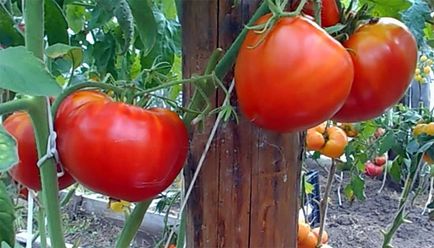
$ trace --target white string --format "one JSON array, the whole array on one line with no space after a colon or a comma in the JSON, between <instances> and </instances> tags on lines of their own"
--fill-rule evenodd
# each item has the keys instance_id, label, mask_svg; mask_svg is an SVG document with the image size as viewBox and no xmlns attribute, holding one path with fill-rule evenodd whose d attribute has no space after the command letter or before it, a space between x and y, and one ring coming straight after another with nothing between
<instances>
[{"instance_id":1,"label":"white string","mask_svg":"<svg viewBox=\"0 0 434 248\"><path fill-rule=\"evenodd\" d=\"M47 113L49 129L49 134L47 144L46 154L39 159L37 163L38 167L42 166L43 163L49 159L54 157L56 164L60 164L59 162L59 158L56 145L57 134L54 130L52 112L51 114L50 107L50 101L48 97L46 97L47 109ZM57 172L57 176L60 177L64 175L64 171L62 166L60 166L60 171Z\"/></svg>"},{"instance_id":2,"label":"white string","mask_svg":"<svg viewBox=\"0 0 434 248\"><path fill-rule=\"evenodd\" d=\"M183 200L179 211L178 220L178 225L180 221L180 219L190 196L195 183L202 168L207 154L208 152L215 135L220 122L223 117L224 113L225 112L219 112L206 144L205 148L199 160L198 165L194 174L191 182ZM165 247L166 248L168 248L170 244L171 239L175 232L175 228L173 228L170 233L166 242ZM227 93L230 96L233 90L234 86L234 81L233 79ZM228 97L223 101L223 106L229 103L230 98Z\"/></svg>"},{"instance_id":3,"label":"white string","mask_svg":"<svg viewBox=\"0 0 434 248\"><path fill-rule=\"evenodd\" d=\"M27 233L26 240L26 248L32 248L33 230L33 214L34 202L33 191L30 189L28 189L28 198L27 196L28 201L27 226L26 235Z\"/></svg>"}]
</instances>

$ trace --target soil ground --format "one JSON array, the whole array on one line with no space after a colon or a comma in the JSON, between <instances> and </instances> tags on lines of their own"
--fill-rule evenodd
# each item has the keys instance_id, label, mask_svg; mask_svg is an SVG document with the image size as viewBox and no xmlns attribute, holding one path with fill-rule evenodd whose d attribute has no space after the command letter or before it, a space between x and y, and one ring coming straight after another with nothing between
<instances>
[{"instance_id":1,"label":"soil ground","mask_svg":"<svg viewBox=\"0 0 434 248\"><path fill-rule=\"evenodd\" d=\"M367 199L363 202L355 201L351 204L343 198L343 205L339 207L337 197L337 182L333 186L326 225L330 239L329 244L335 248L374 248L381 247L383 239L380 230L384 229L392 222L398 203L400 193L391 188L387 187L379 194L377 192L381 185L381 181L368 178L366 178L366 195ZM95 248L103 247L105 248L114 247L114 243L117 236L121 229L119 223L106 219L102 219L78 209L74 212L68 212L65 216L67 225L66 229L67 235L67 240L71 243L80 238L82 247ZM416 201L414 206L409 206L409 214L408 219L413 223L401 225L392 243L395 248L434 248L434 221L430 221L426 213L423 217L421 214L423 206L426 200L427 195L421 195ZM140 248L151 247L160 236L153 234L139 233L135 243L133 247ZM320 180L322 192L326 182L325 172L320 171Z\"/></svg>"}]
</instances>

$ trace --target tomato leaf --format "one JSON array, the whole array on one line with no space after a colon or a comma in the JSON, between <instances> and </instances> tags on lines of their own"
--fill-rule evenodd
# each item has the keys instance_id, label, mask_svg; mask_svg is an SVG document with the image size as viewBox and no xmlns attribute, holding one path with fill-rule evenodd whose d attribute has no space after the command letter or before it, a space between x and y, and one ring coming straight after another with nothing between
<instances>
[{"instance_id":1,"label":"tomato leaf","mask_svg":"<svg viewBox=\"0 0 434 248\"><path fill-rule=\"evenodd\" d=\"M411 7L402 13L402 20L409 28L415 37L420 47L425 44L424 34L424 30L426 25L426 21L431 18L429 5L423 1L414 1Z\"/></svg>"},{"instance_id":2,"label":"tomato leaf","mask_svg":"<svg viewBox=\"0 0 434 248\"><path fill-rule=\"evenodd\" d=\"M363 178L357 175L353 175L351 179L351 187L354 193L355 197L359 200L364 201L366 198L364 190L365 188L365 182Z\"/></svg>"},{"instance_id":3,"label":"tomato leaf","mask_svg":"<svg viewBox=\"0 0 434 248\"><path fill-rule=\"evenodd\" d=\"M398 158L393 161L389 171L389 174L394 182L399 182L401 178L401 163L404 162L400 159Z\"/></svg>"},{"instance_id":4,"label":"tomato leaf","mask_svg":"<svg viewBox=\"0 0 434 248\"><path fill-rule=\"evenodd\" d=\"M139 0L128 0L128 3L131 8L131 12L134 18L134 19L140 39L144 47L142 51L145 56L150 52L155 45L157 38L157 23L155 18L149 1Z\"/></svg>"},{"instance_id":5,"label":"tomato leaf","mask_svg":"<svg viewBox=\"0 0 434 248\"><path fill-rule=\"evenodd\" d=\"M419 148L419 143L415 140L411 140L408 144L406 148L406 150L409 154L413 154L417 152Z\"/></svg>"},{"instance_id":6,"label":"tomato leaf","mask_svg":"<svg viewBox=\"0 0 434 248\"><path fill-rule=\"evenodd\" d=\"M69 38L67 30L68 26L66 19L61 9L55 0L44 0L44 6L45 32L47 36L49 45L57 43L62 43L69 44Z\"/></svg>"},{"instance_id":7,"label":"tomato leaf","mask_svg":"<svg viewBox=\"0 0 434 248\"><path fill-rule=\"evenodd\" d=\"M393 132L389 131L390 132L386 132L385 135L381 136L379 140L379 149L378 153L381 154L383 154L390 150L395 144L395 138Z\"/></svg>"},{"instance_id":8,"label":"tomato leaf","mask_svg":"<svg viewBox=\"0 0 434 248\"><path fill-rule=\"evenodd\" d=\"M51 46L46 49L46 52L47 56L53 59L60 58L64 58L70 61L71 61L72 65L74 69L81 65L83 61L83 56L84 56L82 48L78 47L75 47L59 43Z\"/></svg>"},{"instance_id":9,"label":"tomato leaf","mask_svg":"<svg viewBox=\"0 0 434 248\"><path fill-rule=\"evenodd\" d=\"M86 19L87 11L86 13L86 8L83 6L76 5L72 4L68 4L65 11L66 13L66 18L69 28L76 33L80 32L84 27Z\"/></svg>"},{"instance_id":10,"label":"tomato leaf","mask_svg":"<svg viewBox=\"0 0 434 248\"><path fill-rule=\"evenodd\" d=\"M24 45L24 37L20 31L15 27L14 21L12 17L8 12L5 7L1 4L0 5L0 45L6 47L11 46L15 46Z\"/></svg>"},{"instance_id":11,"label":"tomato leaf","mask_svg":"<svg viewBox=\"0 0 434 248\"><path fill-rule=\"evenodd\" d=\"M5 243L12 247L14 246L15 242L15 231L14 224L15 218L14 211L14 207L10 198L7 192L6 186L0 181L0 243Z\"/></svg>"},{"instance_id":12,"label":"tomato leaf","mask_svg":"<svg viewBox=\"0 0 434 248\"><path fill-rule=\"evenodd\" d=\"M126 0L119 0L119 1L114 11L114 14L118 21L118 22L123 34L124 44L123 48L121 53L124 54L129 48L132 42L134 35L134 25L132 11ZM148 1L140 1L145 3Z\"/></svg>"},{"instance_id":13,"label":"tomato leaf","mask_svg":"<svg viewBox=\"0 0 434 248\"><path fill-rule=\"evenodd\" d=\"M344 194L349 201L352 201L354 197L354 191L352 189L351 184L348 184L344 189Z\"/></svg>"},{"instance_id":14,"label":"tomato leaf","mask_svg":"<svg viewBox=\"0 0 434 248\"><path fill-rule=\"evenodd\" d=\"M39 96L55 96L60 93L61 89L60 87L46 69L43 62L37 58L23 47L11 47L0 51L0 88L6 89L24 94Z\"/></svg>"},{"instance_id":15,"label":"tomato leaf","mask_svg":"<svg viewBox=\"0 0 434 248\"><path fill-rule=\"evenodd\" d=\"M380 17L384 16L393 17L399 19L401 18L400 13L405 10L409 8L411 6L411 2L408 0L389 0L385 1L371 0L359 0L359 6L366 4L370 5L371 14L376 17Z\"/></svg>"},{"instance_id":16,"label":"tomato leaf","mask_svg":"<svg viewBox=\"0 0 434 248\"><path fill-rule=\"evenodd\" d=\"M16 141L1 125L0 128L0 172L4 172L8 170L15 164L18 162L18 154Z\"/></svg>"}]
</instances>

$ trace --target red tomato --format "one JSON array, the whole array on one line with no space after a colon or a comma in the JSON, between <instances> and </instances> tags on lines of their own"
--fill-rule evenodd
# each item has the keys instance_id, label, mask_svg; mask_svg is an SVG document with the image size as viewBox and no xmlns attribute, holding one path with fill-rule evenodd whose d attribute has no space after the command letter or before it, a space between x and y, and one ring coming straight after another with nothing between
<instances>
[{"instance_id":1,"label":"red tomato","mask_svg":"<svg viewBox=\"0 0 434 248\"><path fill-rule=\"evenodd\" d=\"M368 176L373 177L377 177L382 175L383 171L383 166L378 166L371 162L367 162L366 164L365 162L365 172Z\"/></svg>"},{"instance_id":2,"label":"red tomato","mask_svg":"<svg viewBox=\"0 0 434 248\"><path fill-rule=\"evenodd\" d=\"M378 166L383 166L387 161L387 157L384 155L380 156L378 156L374 158L374 164Z\"/></svg>"},{"instance_id":3,"label":"red tomato","mask_svg":"<svg viewBox=\"0 0 434 248\"><path fill-rule=\"evenodd\" d=\"M353 67L351 59L344 47L313 22L303 17L288 17L278 20L273 28L266 36L262 43L252 48L263 36L256 33L252 30L248 32L237 57L235 68L235 79L237 96L241 110L250 121L263 128L279 132L290 132L303 130L317 125L333 116L342 106L350 91L353 78ZM270 16L266 15L260 18L257 24L265 23Z\"/></svg>"},{"instance_id":4,"label":"red tomato","mask_svg":"<svg viewBox=\"0 0 434 248\"><path fill-rule=\"evenodd\" d=\"M324 27L328 27L336 25L340 20L340 15L338 6L336 1L339 1L337 0L322 0L321 17L321 25ZM303 9L303 12L308 15L314 16L315 12L314 11L314 0L309 0L306 4ZM300 2L299 0L295 1L291 8L294 10Z\"/></svg>"},{"instance_id":5,"label":"red tomato","mask_svg":"<svg viewBox=\"0 0 434 248\"><path fill-rule=\"evenodd\" d=\"M3 126L17 141L19 161L18 164L11 168L9 172L13 179L25 186L36 191L42 190L41 188L39 169L37 166L37 162L38 158L36 144L31 120L28 114L24 112L16 112L10 116L4 121ZM66 171L63 176L59 178L59 188L63 189L73 184L74 180Z\"/></svg>"},{"instance_id":6,"label":"red tomato","mask_svg":"<svg viewBox=\"0 0 434 248\"><path fill-rule=\"evenodd\" d=\"M348 49L352 57L354 65L354 80L350 95L341 110L337 113L333 119L340 122L358 122L374 118L380 115L387 109L399 101L405 93L409 85L414 74L417 60L417 44L415 39L407 27L402 23L392 18L380 18L378 22L361 26L344 44Z\"/></svg>"},{"instance_id":7,"label":"red tomato","mask_svg":"<svg viewBox=\"0 0 434 248\"><path fill-rule=\"evenodd\" d=\"M156 108L148 110L118 102L114 102L104 94L92 91L75 92L63 101L56 116L56 127L58 134L58 146L60 158L66 169L78 182L95 191L117 199L133 202L142 201L154 196L166 189L174 180L182 168L188 151L188 134L185 126L177 114L169 110Z\"/></svg>"}]
</instances>

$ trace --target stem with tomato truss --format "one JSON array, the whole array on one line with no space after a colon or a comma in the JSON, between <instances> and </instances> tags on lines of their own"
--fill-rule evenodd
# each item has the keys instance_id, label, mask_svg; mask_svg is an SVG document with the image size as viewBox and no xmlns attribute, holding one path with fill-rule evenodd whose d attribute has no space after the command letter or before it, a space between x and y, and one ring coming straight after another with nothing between
<instances>
[{"instance_id":1,"label":"stem with tomato truss","mask_svg":"<svg viewBox=\"0 0 434 248\"><path fill-rule=\"evenodd\" d=\"M43 205L46 212L48 223L48 231L52 247L61 248L65 248L58 195L57 170L54 158L44 160L39 169L40 169ZM26 25L25 38L26 48L38 58L43 60L44 48L44 0L24 0L24 18ZM35 132L36 145L39 159L41 159L47 152L48 139L50 134L48 118L49 112L46 97L34 97L29 105L28 112L31 118Z\"/></svg>"},{"instance_id":2,"label":"stem with tomato truss","mask_svg":"<svg viewBox=\"0 0 434 248\"><path fill-rule=\"evenodd\" d=\"M0 115L6 114L18 111L23 111L28 109L30 104L29 100L27 99L18 99L20 100L9 101L4 103L0 103Z\"/></svg>"},{"instance_id":3,"label":"stem with tomato truss","mask_svg":"<svg viewBox=\"0 0 434 248\"><path fill-rule=\"evenodd\" d=\"M221 79L230 71L234 63L239 50L248 30L245 26L221 60L216 64L215 69L215 76ZM124 244L129 245L134 237L138 230L138 226L131 225L129 226L125 226L118 240L125 240ZM267 4L263 2L249 21L247 26L252 25L256 22L256 20L267 12L268 8ZM128 219L135 218L141 222L148 207L145 208L145 204L138 204L135 208L133 212L136 211L136 208L141 208L140 215L134 216L131 214ZM184 117L184 123L186 124L187 128L191 130L191 121L196 118L199 114L193 112L189 112ZM189 104L189 109L200 109L201 104L203 104L203 98L199 97L193 98L192 99ZM220 56L215 55L214 59L212 56L208 64L211 67L213 63L216 63L215 59L218 60ZM215 89L213 85L205 86L205 87L214 89L204 93L209 96L213 93ZM128 238L121 237L128 233L130 234ZM212 84L211 80L205 80L208 84ZM129 246L122 247L121 246L115 246L118 248L125 248ZM197 88L193 96L197 94Z\"/></svg>"},{"instance_id":4,"label":"stem with tomato truss","mask_svg":"<svg viewBox=\"0 0 434 248\"><path fill-rule=\"evenodd\" d=\"M392 245L390 243L394 235L400 226L404 223L409 222L405 218L405 208L412 188L414 187L415 179L419 172L420 168L423 163L423 158L424 153L418 156L414 159L412 159L412 163L416 163L416 167L412 172L411 167L407 178L401 196L398 208L396 215L392 224L387 231L388 232L382 231L384 238L382 248L392 248Z\"/></svg>"},{"instance_id":5,"label":"stem with tomato truss","mask_svg":"<svg viewBox=\"0 0 434 248\"><path fill-rule=\"evenodd\" d=\"M131 242L134 238L140 226L144 216L151 203L153 199L152 199L138 203L135 207L133 211L129 216L121 233L116 243L116 248L124 248L129 247Z\"/></svg>"},{"instance_id":6,"label":"stem with tomato truss","mask_svg":"<svg viewBox=\"0 0 434 248\"><path fill-rule=\"evenodd\" d=\"M323 242L321 242L324 229L327 212L328 206L328 200L330 193L336 170L336 163L335 159L332 159L332 162L330 170L329 169L328 180L326 186L324 195L320 203L320 220L319 233L317 243L317 247L321 247L322 243Z\"/></svg>"},{"instance_id":7,"label":"stem with tomato truss","mask_svg":"<svg viewBox=\"0 0 434 248\"><path fill-rule=\"evenodd\" d=\"M321 15L322 9L322 0L314 0L314 14L316 23L320 26L322 25Z\"/></svg>"}]
</instances>

